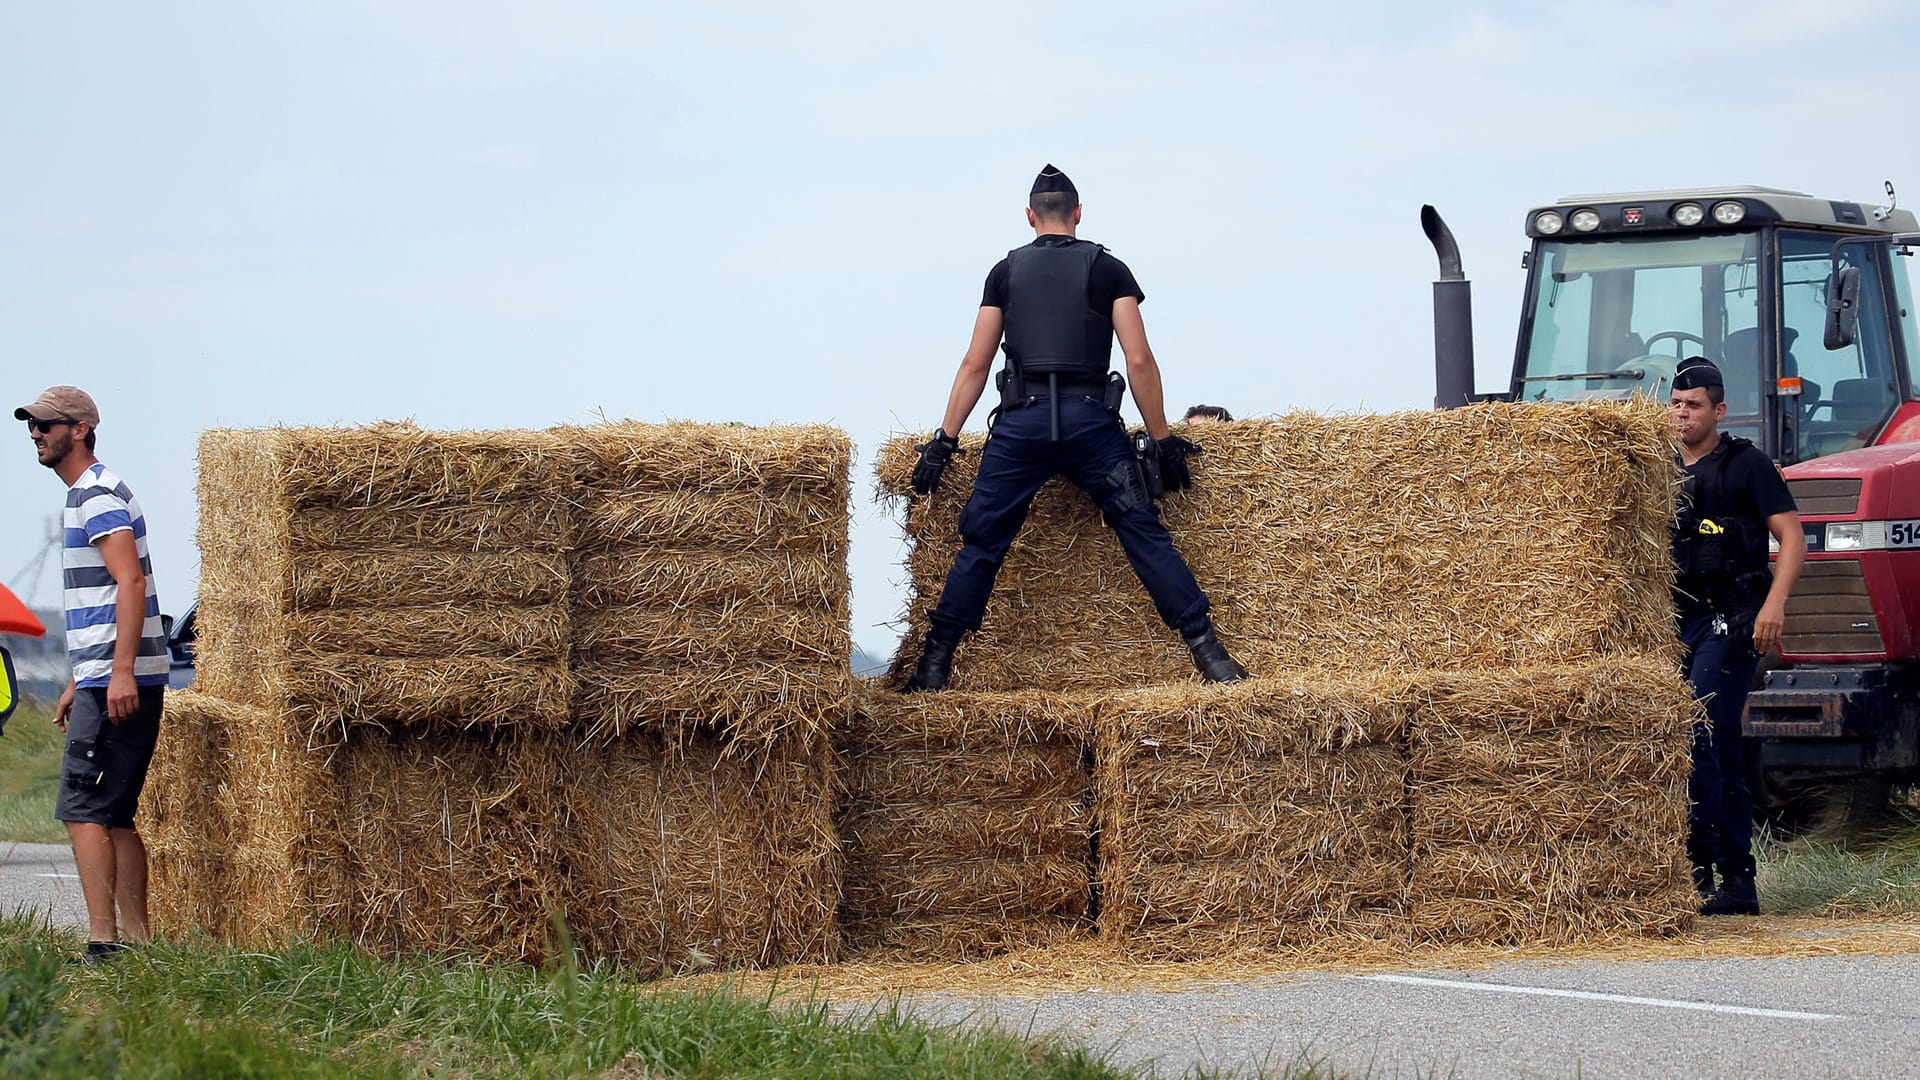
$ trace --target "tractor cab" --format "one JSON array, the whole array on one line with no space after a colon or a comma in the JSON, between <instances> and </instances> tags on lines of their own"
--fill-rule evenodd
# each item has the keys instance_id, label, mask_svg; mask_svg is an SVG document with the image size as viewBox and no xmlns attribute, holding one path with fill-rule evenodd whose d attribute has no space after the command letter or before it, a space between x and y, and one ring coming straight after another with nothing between
<instances>
[{"instance_id":1,"label":"tractor cab","mask_svg":"<svg viewBox=\"0 0 1920 1080\"><path fill-rule=\"evenodd\" d=\"M1912 366L1920 345L1910 285L1899 256L1911 253L1892 238L1917 231L1913 213L1759 187L1725 188L1568 197L1527 214L1528 278L1509 397L1518 400L1586 400L1644 394L1664 403L1679 360L1699 354L1715 362L1724 374L1728 412L1721 429L1752 440L1783 465L1884 442L1920 437L1920 409ZM1857 331L1843 348L1827 348L1830 270L1857 268Z\"/></svg>"}]
</instances>

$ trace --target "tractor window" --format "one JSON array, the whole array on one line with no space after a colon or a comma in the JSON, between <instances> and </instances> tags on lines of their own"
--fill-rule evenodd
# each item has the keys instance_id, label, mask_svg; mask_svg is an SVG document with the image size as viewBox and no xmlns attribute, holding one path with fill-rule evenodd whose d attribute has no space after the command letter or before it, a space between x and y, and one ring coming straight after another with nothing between
<instances>
[{"instance_id":1,"label":"tractor window","mask_svg":"<svg viewBox=\"0 0 1920 1080\"><path fill-rule=\"evenodd\" d=\"M1802 460L1870 444L1898 402L1884 292L1878 266L1885 250L1883 245L1849 245L1841 249L1842 265L1860 265L1862 272L1857 344L1832 352L1823 347L1827 292L1834 236L1785 232L1781 236L1782 273L1781 302L1783 320L1781 373L1799 375L1804 382L1800 405Z\"/></svg>"},{"instance_id":2,"label":"tractor window","mask_svg":"<svg viewBox=\"0 0 1920 1080\"><path fill-rule=\"evenodd\" d=\"M1625 240L1543 241L1537 246L1531 331L1523 346L1522 400L1575 400L1643 393L1665 402L1675 367L1685 356L1704 355L1719 360L1741 329L1751 340L1758 310L1758 233L1737 233ZM1751 437L1758 434L1760 373L1755 359L1726 372L1730 406L1726 429Z\"/></svg>"},{"instance_id":3,"label":"tractor window","mask_svg":"<svg viewBox=\"0 0 1920 1080\"><path fill-rule=\"evenodd\" d=\"M1916 315L1906 259L1910 257L1911 248L1903 249L1895 248L1895 254L1901 256L1891 261L1891 274L1895 289L1898 317L1903 340L1910 385L1909 393L1920 397L1920 387L1912 386L1914 365L1920 365L1920 323L1916 323Z\"/></svg>"}]
</instances>

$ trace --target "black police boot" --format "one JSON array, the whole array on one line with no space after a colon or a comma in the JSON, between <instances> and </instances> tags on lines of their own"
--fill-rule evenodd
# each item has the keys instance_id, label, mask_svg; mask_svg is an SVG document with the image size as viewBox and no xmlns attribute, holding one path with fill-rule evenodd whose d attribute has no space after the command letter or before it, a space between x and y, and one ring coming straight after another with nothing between
<instances>
[{"instance_id":1,"label":"black police boot","mask_svg":"<svg viewBox=\"0 0 1920 1080\"><path fill-rule=\"evenodd\" d=\"M1250 673L1231 657L1217 638L1211 625L1198 635L1183 638L1191 652L1197 669L1207 682L1226 683L1248 678Z\"/></svg>"},{"instance_id":2,"label":"black police boot","mask_svg":"<svg viewBox=\"0 0 1920 1080\"><path fill-rule=\"evenodd\" d=\"M1715 891L1713 866L1701 866L1695 865L1693 869L1693 883L1700 897L1704 901L1711 898Z\"/></svg>"},{"instance_id":3,"label":"black police boot","mask_svg":"<svg viewBox=\"0 0 1920 1080\"><path fill-rule=\"evenodd\" d=\"M1718 890L1701 907L1701 914L1710 916L1727 915L1759 915L1755 879L1751 876L1729 876L1723 880Z\"/></svg>"},{"instance_id":4,"label":"black police boot","mask_svg":"<svg viewBox=\"0 0 1920 1080\"><path fill-rule=\"evenodd\" d=\"M949 640L934 631L930 631L925 640L921 657L914 672L902 689L903 693L937 692L944 689L949 681L954 651L958 641Z\"/></svg>"}]
</instances>

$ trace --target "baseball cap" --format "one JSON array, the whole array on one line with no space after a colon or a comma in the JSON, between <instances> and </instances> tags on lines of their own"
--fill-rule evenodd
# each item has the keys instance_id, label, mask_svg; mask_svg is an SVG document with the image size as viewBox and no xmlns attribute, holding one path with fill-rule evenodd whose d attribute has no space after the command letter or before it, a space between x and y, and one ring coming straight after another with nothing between
<instances>
[{"instance_id":1,"label":"baseball cap","mask_svg":"<svg viewBox=\"0 0 1920 1080\"><path fill-rule=\"evenodd\" d=\"M85 392L74 386L56 386L46 389L34 402L14 409L15 420L37 419L42 420L65 419L81 422L97 427L99 423L99 412L92 398Z\"/></svg>"}]
</instances>

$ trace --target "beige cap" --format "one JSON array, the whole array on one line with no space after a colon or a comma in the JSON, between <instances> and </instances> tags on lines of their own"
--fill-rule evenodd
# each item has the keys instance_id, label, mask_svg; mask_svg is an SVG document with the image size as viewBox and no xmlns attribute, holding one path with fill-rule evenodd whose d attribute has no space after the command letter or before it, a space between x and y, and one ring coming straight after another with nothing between
<instances>
[{"instance_id":1,"label":"beige cap","mask_svg":"<svg viewBox=\"0 0 1920 1080\"><path fill-rule=\"evenodd\" d=\"M99 413L93 399L85 392L74 386L55 386L44 390L37 400L14 411L16 420L38 419L42 420L67 419L98 427Z\"/></svg>"}]
</instances>

